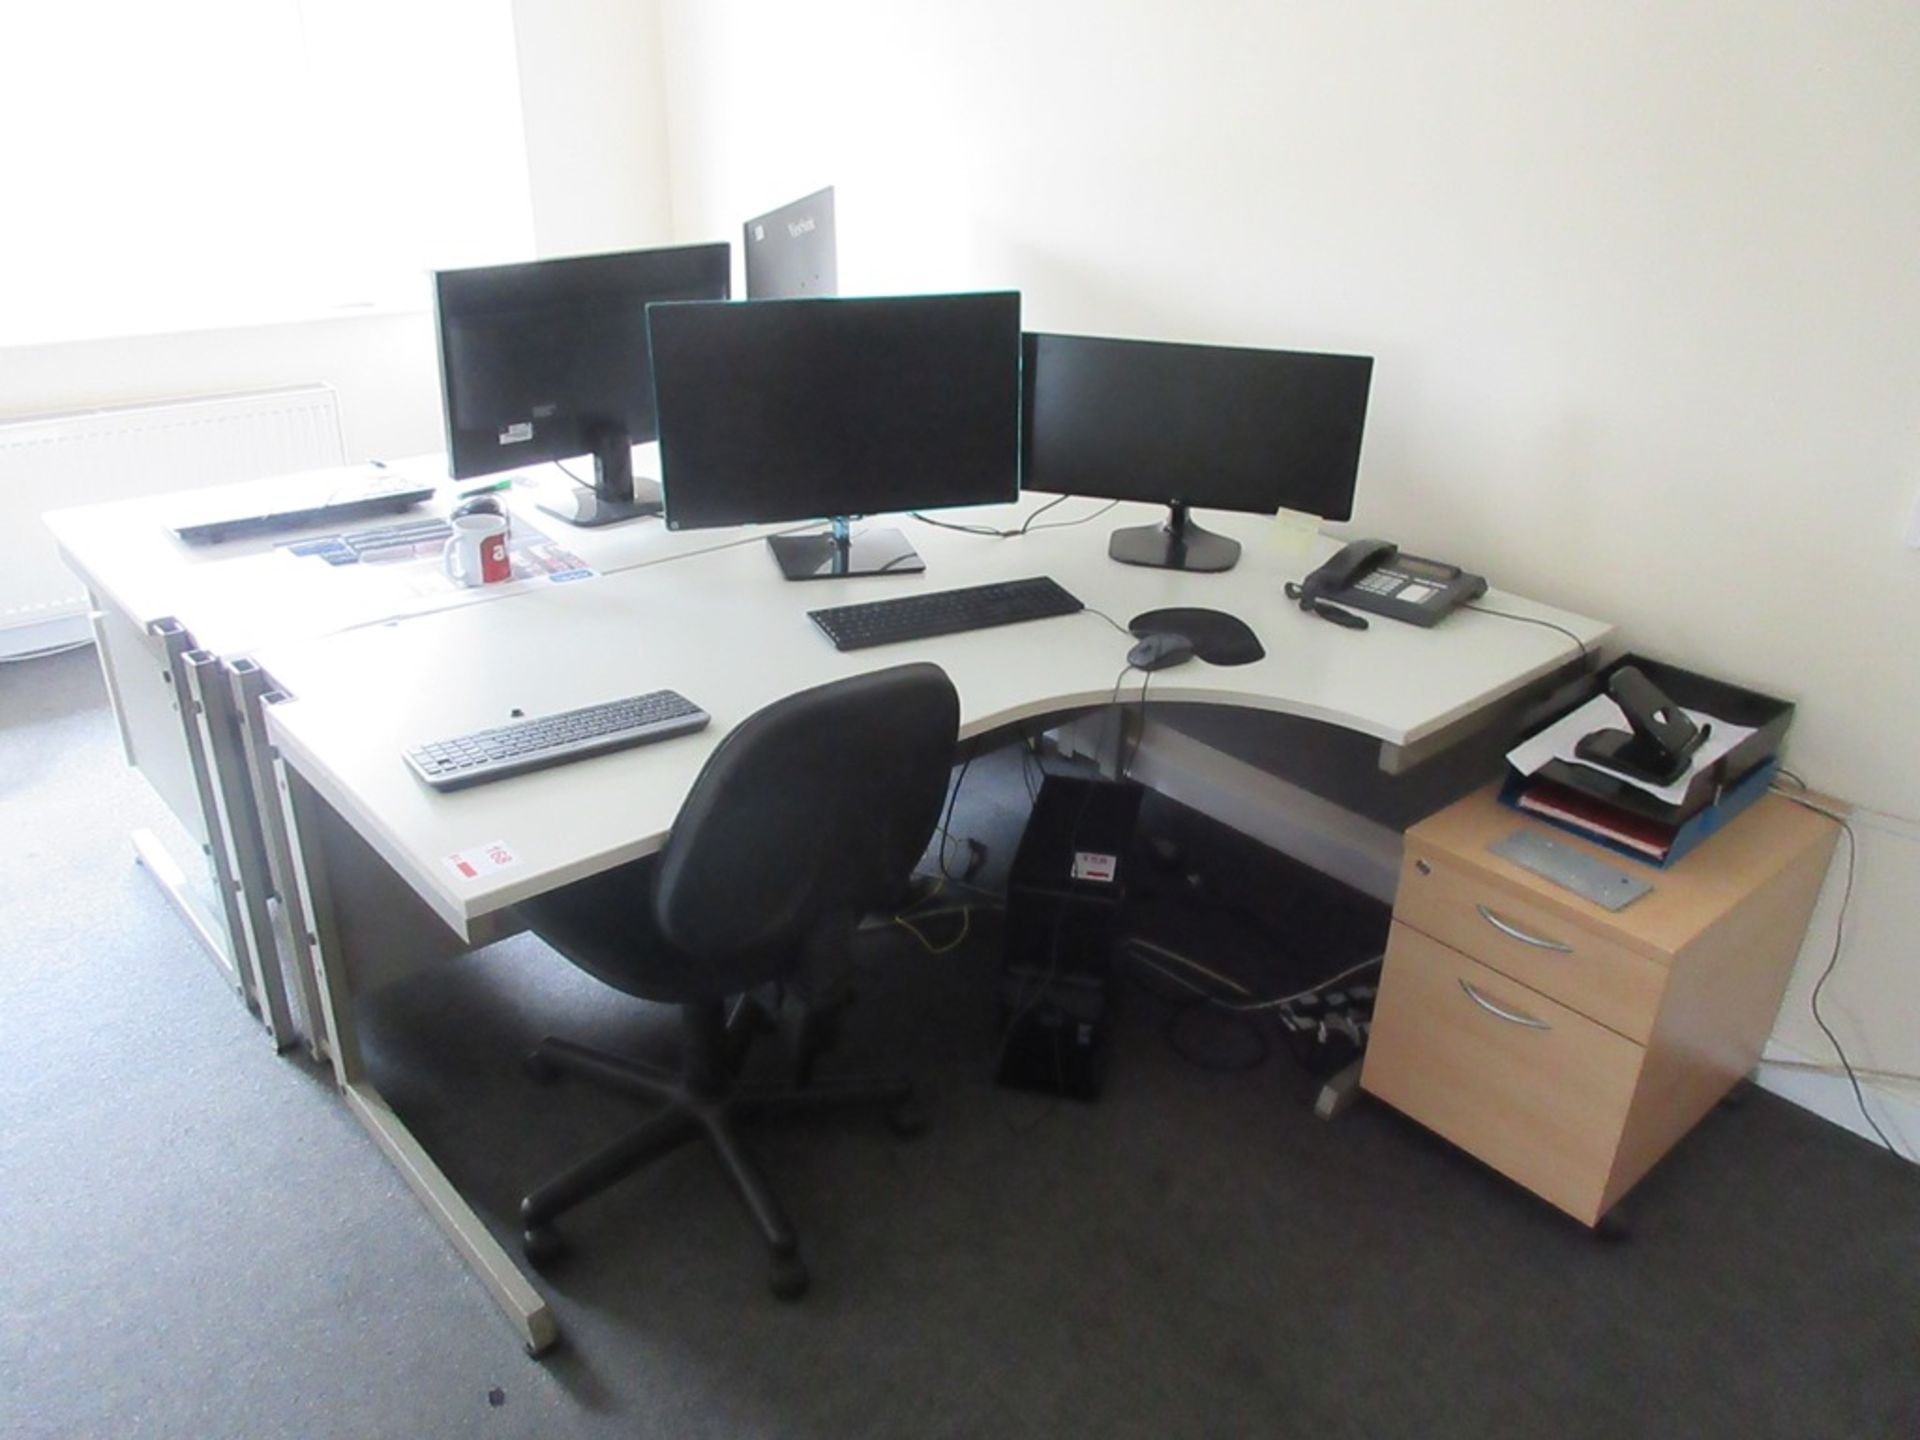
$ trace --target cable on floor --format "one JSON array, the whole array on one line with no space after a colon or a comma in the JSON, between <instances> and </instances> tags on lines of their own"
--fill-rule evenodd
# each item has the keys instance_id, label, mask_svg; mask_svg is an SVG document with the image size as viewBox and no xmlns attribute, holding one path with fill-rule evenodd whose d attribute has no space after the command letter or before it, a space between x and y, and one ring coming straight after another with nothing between
<instances>
[{"instance_id":1,"label":"cable on floor","mask_svg":"<svg viewBox=\"0 0 1920 1440\"><path fill-rule=\"evenodd\" d=\"M1185 995L1169 994L1135 977L1155 997L1172 1008L1160 1027L1163 1038L1176 1055L1196 1068L1213 1073L1238 1073L1259 1067L1271 1054L1273 1045L1265 1029L1256 1023L1260 1014L1304 1002L1381 963L1383 956L1373 956L1303 989L1284 996L1258 997L1238 980L1191 957L1140 936L1129 936L1120 941L1120 955L1181 987ZM1204 1047L1189 1042L1195 1018L1208 1013L1238 1021L1238 1031L1249 1038L1252 1049L1237 1058L1221 1061L1217 1036ZM1208 982L1203 984L1161 961L1177 965ZM1346 1032L1356 1045L1361 1044L1361 1032L1356 1027ZM1329 1027L1329 1017L1321 1017L1314 1025ZM1289 1017L1275 1016L1284 1027Z\"/></svg>"},{"instance_id":2,"label":"cable on floor","mask_svg":"<svg viewBox=\"0 0 1920 1440\"><path fill-rule=\"evenodd\" d=\"M1776 784L1770 789L1786 800L1835 821L1840 827L1846 843L1844 881L1829 957L1811 992L1810 1008L1813 1019L1833 1048L1853 1093L1860 1115L1884 1148L1896 1156L1908 1158L1888 1137L1867 1107L1859 1076L1838 1037L1822 1013L1821 1002L1823 991L1835 973L1844 943L1845 929L1856 877L1857 841L1853 827L1847 816L1815 803L1804 795Z\"/></svg>"},{"instance_id":3,"label":"cable on floor","mask_svg":"<svg viewBox=\"0 0 1920 1440\"><path fill-rule=\"evenodd\" d=\"M1141 937L1129 936L1120 943L1123 953L1199 995L1209 1003L1224 1009L1247 1013L1277 1009L1317 995L1365 971L1380 966L1385 956L1375 955L1298 991L1280 996L1256 998L1244 986L1192 958ZM1222 997L1159 963L1159 959L1165 959L1211 979L1233 991L1234 998Z\"/></svg>"},{"instance_id":4,"label":"cable on floor","mask_svg":"<svg viewBox=\"0 0 1920 1440\"><path fill-rule=\"evenodd\" d=\"M983 843L969 837L965 842L970 856L968 866L959 877L953 876L948 866L948 847L954 840L950 828L955 804L968 772L979 752L980 742L977 737L971 744L949 794L945 811L937 828L941 838L937 856L939 869L944 879L972 879L986 859L986 848Z\"/></svg>"},{"instance_id":5,"label":"cable on floor","mask_svg":"<svg viewBox=\"0 0 1920 1440\"><path fill-rule=\"evenodd\" d=\"M893 915L890 923L904 929L915 938L927 953L934 956L947 954L959 948L970 935L973 904L934 904L941 900L947 881L942 876L930 891L918 901ZM923 922L956 914L961 917L958 932L949 940L936 945L919 926Z\"/></svg>"}]
</instances>

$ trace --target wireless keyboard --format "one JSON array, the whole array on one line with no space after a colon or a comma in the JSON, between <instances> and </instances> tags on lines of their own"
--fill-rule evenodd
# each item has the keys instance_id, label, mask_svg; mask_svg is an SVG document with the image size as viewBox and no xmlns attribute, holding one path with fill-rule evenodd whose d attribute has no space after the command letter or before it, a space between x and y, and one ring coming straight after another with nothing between
<instances>
[{"instance_id":1,"label":"wireless keyboard","mask_svg":"<svg viewBox=\"0 0 1920 1440\"><path fill-rule=\"evenodd\" d=\"M1084 609L1084 604L1048 577L1029 578L814 610L808 615L839 650L844 651L1075 613Z\"/></svg>"},{"instance_id":2,"label":"wireless keyboard","mask_svg":"<svg viewBox=\"0 0 1920 1440\"><path fill-rule=\"evenodd\" d=\"M418 746L405 752L407 762L424 782L438 791L453 790L704 729L710 722L710 715L672 690L662 690L540 717L535 717Z\"/></svg>"},{"instance_id":3,"label":"wireless keyboard","mask_svg":"<svg viewBox=\"0 0 1920 1440\"><path fill-rule=\"evenodd\" d=\"M337 523L403 511L434 496L434 486L413 484L396 478L362 490L315 499L310 503L289 503L286 508L243 512L175 526L174 533L183 541L196 544L215 543L234 538L285 532L324 522Z\"/></svg>"}]
</instances>

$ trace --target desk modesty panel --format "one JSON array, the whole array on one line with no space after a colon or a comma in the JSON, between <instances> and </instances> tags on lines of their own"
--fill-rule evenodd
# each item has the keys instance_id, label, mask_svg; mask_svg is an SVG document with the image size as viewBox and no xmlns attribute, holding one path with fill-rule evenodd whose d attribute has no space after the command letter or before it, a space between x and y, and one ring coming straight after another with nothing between
<instances>
[{"instance_id":1,"label":"desk modesty panel","mask_svg":"<svg viewBox=\"0 0 1920 1440\"><path fill-rule=\"evenodd\" d=\"M1581 647L1549 627L1464 611L1432 631L1382 622L1356 633L1301 613L1281 592L1335 548L1329 539L1291 562L1265 548L1262 518L1208 513L1205 523L1246 543L1241 564L1224 574L1200 575L1114 564L1104 551L1114 525L1151 522L1161 511L1129 504L1082 525L1003 539L914 525L911 536L928 563L924 575L795 583L784 580L762 544L738 545L586 582L519 594L508 603L421 615L339 636L266 648L257 658L291 699L268 712L272 735L287 760L462 937L473 920L524 898L657 849L705 758L732 727L769 702L812 685L913 659L933 660L950 673L961 695L963 737L1079 710L1139 696L1143 675L1122 672L1130 640L1109 625L1155 607L1215 607L1246 619L1267 647L1264 661L1229 669L1197 661L1152 675L1150 699L1271 710L1329 722L1397 747L1412 744L1579 659ZM663 687L677 689L714 716L702 733L447 795L427 790L400 758L409 745L503 722ZM837 652L806 616L814 608L1033 575L1052 575L1091 608L1082 614L849 653ZM1610 631L1604 623L1496 593L1490 604L1566 627L1591 651ZM498 845L510 862L469 879L451 857ZM968 522L1007 525L1033 505L955 511Z\"/></svg>"}]
</instances>

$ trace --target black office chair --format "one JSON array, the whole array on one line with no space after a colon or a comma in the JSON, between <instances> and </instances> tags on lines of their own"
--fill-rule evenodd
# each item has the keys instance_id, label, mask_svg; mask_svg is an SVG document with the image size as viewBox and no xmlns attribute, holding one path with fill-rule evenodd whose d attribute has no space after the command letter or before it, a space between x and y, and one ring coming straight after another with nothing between
<instances>
[{"instance_id":1,"label":"black office chair","mask_svg":"<svg viewBox=\"0 0 1920 1440\"><path fill-rule=\"evenodd\" d=\"M537 1264L559 1255L553 1218L698 1135L710 1141L771 1249L773 1293L791 1299L808 1285L793 1229L736 1133L736 1121L767 1112L879 1103L902 1132L918 1128L909 1080L811 1080L818 1036L798 1026L795 1084L744 1085L740 1074L757 1017L788 1009L848 942L862 917L898 903L937 823L956 743L959 702L949 678L934 664L910 664L817 687L774 703L747 719L708 757L659 856L589 878L519 907L531 929L574 964L629 995L681 1006L686 1041L678 1073L547 1037L527 1061L537 1080L568 1072L665 1104L639 1128L529 1194L522 1203L525 1250Z\"/></svg>"}]
</instances>

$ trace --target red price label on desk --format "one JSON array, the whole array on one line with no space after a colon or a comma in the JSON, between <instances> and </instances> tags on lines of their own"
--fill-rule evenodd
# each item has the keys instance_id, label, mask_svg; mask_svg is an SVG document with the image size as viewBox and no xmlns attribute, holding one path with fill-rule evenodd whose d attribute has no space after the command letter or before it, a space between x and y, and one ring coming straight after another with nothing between
<instances>
[{"instance_id":1,"label":"red price label on desk","mask_svg":"<svg viewBox=\"0 0 1920 1440\"><path fill-rule=\"evenodd\" d=\"M476 880L484 875L518 864L518 858L504 842L496 841L448 855L444 862L461 879Z\"/></svg>"}]
</instances>

